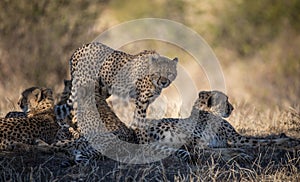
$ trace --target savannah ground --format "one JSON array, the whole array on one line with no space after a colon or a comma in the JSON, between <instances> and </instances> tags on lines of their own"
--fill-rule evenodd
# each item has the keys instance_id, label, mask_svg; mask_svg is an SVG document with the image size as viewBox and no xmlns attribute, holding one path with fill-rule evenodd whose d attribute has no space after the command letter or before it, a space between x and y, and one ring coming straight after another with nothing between
<instances>
[{"instance_id":1,"label":"savannah ground","mask_svg":"<svg viewBox=\"0 0 300 182\"><path fill-rule=\"evenodd\" d=\"M63 79L69 78L68 61L74 50L83 44L91 41L104 30L125 21L148 17L164 18L179 22L191 28L204 38L216 54L223 71L227 93L235 108L232 115L228 120L241 134L257 136L277 135L283 132L294 138L300 138L300 108L299 104L300 92L300 22L299 8L300 0L288 1L271 0L257 1L179 1L121 1L117 0L88 2L79 0L73 1L32 1L28 3L24 1L1 1L0 24L0 116L4 116L9 111L19 109L16 103L21 91L34 85L51 87L57 95L62 91ZM66 159L63 155L46 154L34 149L20 153L1 152L0 157L0 181L36 181L103 180L140 180L144 178L150 180L184 180L223 181L227 180L266 181L300 181L300 149L291 150L272 148L253 149L242 151L235 149L204 151L200 158L193 163L183 163L172 156L160 162L142 165L121 164L115 161L107 159L97 160L86 166L74 165L68 168L61 165ZM119 49L133 54L146 49L153 49L169 57L178 57L182 65L195 83L197 90L210 90L209 81L201 67L191 64L192 57L182 49L163 42L147 40L125 45ZM164 91L162 98L166 98L168 103L165 117L186 117L179 114L175 88L172 86ZM125 121L131 116L117 104L112 105L120 118ZM154 117L158 107L154 105L149 111L149 115ZM191 95L189 108L197 95Z\"/></svg>"}]
</instances>

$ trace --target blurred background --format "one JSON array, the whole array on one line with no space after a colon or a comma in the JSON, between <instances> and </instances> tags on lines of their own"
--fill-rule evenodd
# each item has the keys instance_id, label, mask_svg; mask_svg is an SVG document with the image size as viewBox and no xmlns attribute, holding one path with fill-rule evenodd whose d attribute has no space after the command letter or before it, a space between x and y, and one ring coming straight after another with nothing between
<instances>
[{"instance_id":1,"label":"blurred background","mask_svg":"<svg viewBox=\"0 0 300 182\"><path fill-rule=\"evenodd\" d=\"M1 0L0 6L0 111L2 115L11 110L19 110L16 103L21 91L33 85L50 87L57 93L61 92L63 87L63 79L69 78L69 70L68 61L75 49L93 40L102 32L113 26L126 21L149 17L170 19L181 23L196 31L212 48L220 62L224 75L228 94L233 103L241 108L254 107L256 112L271 111L275 109L283 110L291 107L299 113L300 83L300 0L294 0L285 1L279 0L248 1L244 0L221 1L217 0L156 0L152 1L142 0L137 1L133 0L124 1L120 0L95 0L91 1L79 0L41 0L23 1ZM166 43L160 43L148 41L143 42L137 42L135 46L125 46L121 49L133 54L146 49L165 50L164 54L171 57L179 56L181 65L186 68L195 79L198 90L206 90L210 89L202 70L193 70L194 66L189 63L190 56L182 50ZM168 52L170 45L172 49Z\"/></svg>"}]
</instances>

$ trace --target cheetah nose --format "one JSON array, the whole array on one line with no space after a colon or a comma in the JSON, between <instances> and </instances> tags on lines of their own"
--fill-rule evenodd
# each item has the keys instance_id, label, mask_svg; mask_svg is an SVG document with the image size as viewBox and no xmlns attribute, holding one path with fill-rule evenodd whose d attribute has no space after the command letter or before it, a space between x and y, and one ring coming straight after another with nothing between
<instances>
[{"instance_id":1,"label":"cheetah nose","mask_svg":"<svg viewBox=\"0 0 300 182\"><path fill-rule=\"evenodd\" d=\"M167 79L163 77L162 76L159 80L159 84L163 87L167 87L169 84L169 83L168 79Z\"/></svg>"},{"instance_id":2,"label":"cheetah nose","mask_svg":"<svg viewBox=\"0 0 300 182\"><path fill-rule=\"evenodd\" d=\"M162 81L161 83L162 85L166 85L167 83L167 81Z\"/></svg>"}]
</instances>

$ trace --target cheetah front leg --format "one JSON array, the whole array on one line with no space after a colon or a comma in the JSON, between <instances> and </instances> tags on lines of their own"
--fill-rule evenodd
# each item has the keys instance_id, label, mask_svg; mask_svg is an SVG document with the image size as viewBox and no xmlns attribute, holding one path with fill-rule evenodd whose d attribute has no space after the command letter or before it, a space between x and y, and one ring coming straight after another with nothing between
<instances>
[{"instance_id":1,"label":"cheetah front leg","mask_svg":"<svg viewBox=\"0 0 300 182\"><path fill-rule=\"evenodd\" d=\"M138 124L142 124L140 123L143 122L146 117L147 110L150 104L160 95L161 91L161 89L155 87L149 79L150 78L144 78L146 79L141 79L136 82L135 103L136 107L134 113L134 119L133 117L134 122L130 125Z\"/></svg>"},{"instance_id":2,"label":"cheetah front leg","mask_svg":"<svg viewBox=\"0 0 300 182\"><path fill-rule=\"evenodd\" d=\"M156 99L158 95L155 95L150 92L147 91L141 92L138 94L137 95L137 99L136 97L135 103L136 107L135 108L133 122L129 125L134 128L138 127L138 128L142 127L146 124L145 122L147 111L148 108L151 103Z\"/></svg>"},{"instance_id":3,"label":"cheetah front leg","mask_svg":"<svg viewBox=\"0 0 300 182\"><path fill-rule=\"evenodd\" d=\"M146 97L142 96L139 96L136 100L135 102L136 106L134 113L134 120L138 120L146 118L146 115L147 109L150 103L149 102Z\"/></svg>"}]
</instances>

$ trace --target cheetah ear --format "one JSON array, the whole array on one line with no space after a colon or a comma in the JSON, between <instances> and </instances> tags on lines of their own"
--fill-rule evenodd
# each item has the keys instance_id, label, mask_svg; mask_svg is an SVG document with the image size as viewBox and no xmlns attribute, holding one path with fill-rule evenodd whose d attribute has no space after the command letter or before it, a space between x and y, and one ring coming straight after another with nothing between
<instances>
[{"instance_id":1,"label":"cheetah ear","mask_svg":"<svg viewBox=\"0 0 300 182\"><path fill-rule=\"evenodd\" d=\"M200 91L198 94L198 96L199 98L208 93L206 92L208 91Z\"/></svg>"},{"instance_id":2,"label":"cheetah ear","mask_svg":"<svg viewBox=\"0 0 300 182\"><path fill-rule=\"evenodd\" d=\"M37 101L41 101L42 97L42 94L40 89L37 88L32 92L35 97Z\"/></svg>"},{"instance_id":3,"label":"cheetah ear","mask_svg":"<svg viewBox=\"0 0 300 182\"><path fill-rule=\"evenodd\" d=\"M176 57L172 60L177 63L178 63L178 58Z\"/></svg>"}]
</instances>

